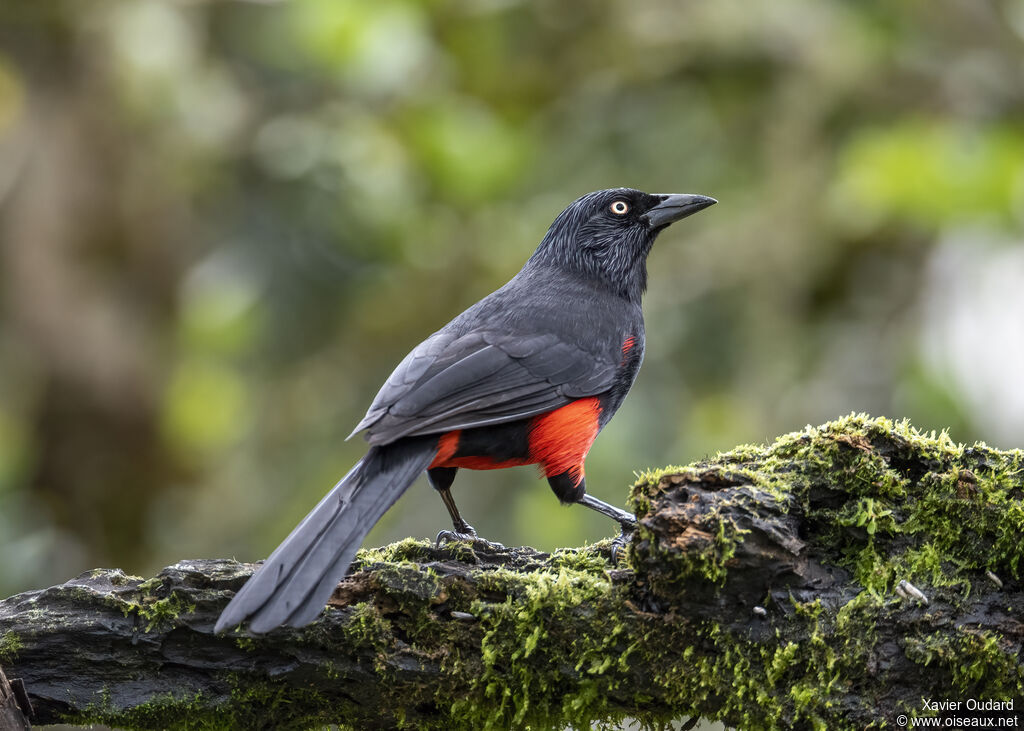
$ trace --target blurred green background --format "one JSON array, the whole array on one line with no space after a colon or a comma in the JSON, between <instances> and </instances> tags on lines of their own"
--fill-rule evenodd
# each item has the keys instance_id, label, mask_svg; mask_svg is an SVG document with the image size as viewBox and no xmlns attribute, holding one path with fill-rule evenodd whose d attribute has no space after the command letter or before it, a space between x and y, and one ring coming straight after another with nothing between
<instances>
[{"instance_id":1,"label":"blurred green background","mask_svg":"<svg viewBox=\"0 0 1024 731\"><path fill-rule=\"evenodd\" d=\"M587 465L590 492L620 505L637 469L687 461L854 411L910 418L921 428L950 428L954 440L1024 446L1024 0L918 0L850 3L843 0L730 0L562 3L528 0L216 2L33 0L0 6L0 595L53 583L100 564L145 574L184 557L263 558L364 450L361 441L343 442L394 365L420 340L515 273L561 208L585 191L615 186L713 195L721 204L664 233L651 256L647 360L631 397L596 444ZM563 508L530 468L461 475L455 491L464 515L489 539L548 548L611 536L615 526L586 510ZM377 526L368 542L432 535L449 521L424 479Z\"/></svg>"}]
</instances>

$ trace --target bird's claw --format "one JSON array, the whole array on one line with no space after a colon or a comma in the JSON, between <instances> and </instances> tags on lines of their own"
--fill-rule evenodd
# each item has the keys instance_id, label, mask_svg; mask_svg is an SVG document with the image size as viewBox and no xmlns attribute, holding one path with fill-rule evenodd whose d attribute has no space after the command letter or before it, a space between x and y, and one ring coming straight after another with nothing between
<instances>
[{"instance_id":1,"label":"bird's claw","mask_svg":"<svg viewBox=\"0 0 1024 731\"><path fill-rule=\"evenodd\" d=\"M632 538L635 526L628 526L623 523L621 533L611 542L611 558L613 563L617 563L622 553Z\"/></svg>"},{"instance_id":2,"label":"bird's claw","mask_svg":"<svg viewBox=\"0 0 1024 731\"><path fill-rule=\"evenodd\" d=\"M477 536L473 533L468 533L458 532L451 530L441 530L437 535L435 542L435 547L440 547L446 543L452 541L463 541L472 542Z\"/></svg>"},{"instance_id":3,"label":"bird's claw","mask_svg":"<svg viewBox=\"0 0 1024 731\"><path fill-rule=\"evenodd\" d=\"M473 543L494 550L505 550L505 545L487 540L478 536L473 528L467 525L468 530L459 531L453 530L441 530L436 536L435 546L439 548L449 541L457 541Z\"/></svg>"}]
</instances>

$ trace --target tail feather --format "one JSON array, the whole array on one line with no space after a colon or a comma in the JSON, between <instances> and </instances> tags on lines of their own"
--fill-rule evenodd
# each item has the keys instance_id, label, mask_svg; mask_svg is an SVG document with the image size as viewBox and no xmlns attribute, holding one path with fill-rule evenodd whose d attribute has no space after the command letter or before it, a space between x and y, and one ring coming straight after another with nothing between
<instances>
[{"instance_id":1,"label":"tail feather","mask_svg":"<svg viewBox=\"0 0 1024 731\"><path fill-rule=\"evenodd\" d=\"M222 613L215 627L218 633L248 620L252 633L263 633L281 625L300 627L312 622L319 614L337 583L343 577L368 532L429 464L436 452L436 439L406 439L391 445L374 447L336 485L277 548L235 596Z\"/></svg>"}]
</instances>

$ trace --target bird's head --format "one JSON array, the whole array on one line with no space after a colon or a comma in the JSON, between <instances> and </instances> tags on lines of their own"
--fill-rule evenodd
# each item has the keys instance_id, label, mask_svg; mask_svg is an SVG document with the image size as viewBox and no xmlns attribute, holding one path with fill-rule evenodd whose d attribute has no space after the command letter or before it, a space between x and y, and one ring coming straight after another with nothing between
<instances>
[{"instance_id":1,"label":"bird's head","mask_svg":"<svg viewBox=\"0 0 1024 731\"><path fill-rule=\"evenodd\" d=\"M671 224L716 203L715 199L703 195L683 194L651 194L628 188L618 188L593 192L583 196L572 203L556 218L531 260L537 264L560 266L603 281L631 300L639 300L646 287L646 259L657 235Z\"/></svg>"}]
</instances>

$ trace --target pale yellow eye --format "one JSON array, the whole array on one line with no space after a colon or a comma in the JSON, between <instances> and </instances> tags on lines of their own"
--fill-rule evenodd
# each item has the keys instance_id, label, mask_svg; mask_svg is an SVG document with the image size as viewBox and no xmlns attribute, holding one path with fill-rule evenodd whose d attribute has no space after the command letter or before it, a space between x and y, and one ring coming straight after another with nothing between
<instances>
[{"instance_id":1,"label":"pale yellow eye","mask_svg":"<svg viewBox=\"0 0 1024 731\"><path fill-rule=\"evenodd\" d=\"M610 205L610 209L614 214L619 215L624 215L628 212L629 208L628 204L625 201L617 200Z\"/></svg>"}]
</instances>

